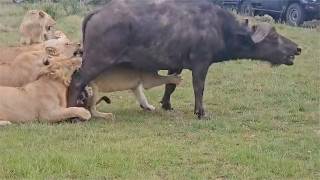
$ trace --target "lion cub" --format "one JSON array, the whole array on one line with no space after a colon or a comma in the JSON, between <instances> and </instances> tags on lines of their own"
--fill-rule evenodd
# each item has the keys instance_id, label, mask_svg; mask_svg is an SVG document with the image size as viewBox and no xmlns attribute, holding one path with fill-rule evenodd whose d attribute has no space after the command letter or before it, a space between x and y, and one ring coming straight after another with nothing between
<instances>
[{"instance_id":1,"label":"lion cub","mask_svg":"<svg viewBox=\"0 0 320 180\"><path fill-rule=\"evenodd\" d=\"M43 69L43 71L38 80L21 87L6 87L0 86L0 125L5 125L10 124L13 122L18 123L35 121L54 122L58 122L68 118L78 117L86 120L90 119L91 115L89 111L84 108L78 107L67 107L67 99L66 95L72 74L81 66L82 58L73 56L72 58L58 57L54 57L48 60L43 64L47 65Z\"/></svg>"},{"instance_id":2,"label":"lion cub","mask_svg":"<svg viewBox=\"0 0 320 180\"><path fill-rule=\"evenodd\" d=\"M179 84L182 80L180 76L174 75L162 76L157 73L153 73L139 70L129 67L121 67L119 66L106 71L101 74L94 80L89 85L92 89L92 97L89 97L88 101L88 105L90 110L93 117L108 118L110 117L110 113L106 113L98 112L96 108L97 103L101 97L98 92L105 93L119 91L130 90L133 92L136 98L139 103L141 108L148 110L155 110L155 107L149 104L147 99L143 91L144 89L148 89L165 84Z\"/></svg>"}]
</instances>

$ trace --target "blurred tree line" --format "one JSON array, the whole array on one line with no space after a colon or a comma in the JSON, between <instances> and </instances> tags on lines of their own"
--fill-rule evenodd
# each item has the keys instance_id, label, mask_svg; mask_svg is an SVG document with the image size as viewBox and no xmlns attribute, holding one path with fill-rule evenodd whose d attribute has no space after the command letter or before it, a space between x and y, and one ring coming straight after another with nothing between
<instances>
[{"instance_id":1,"label":"blurred tree line","mask_svg":"<svg viewBox=\"0 0 320 180\"><path fill-rule=\"evenodd\" d=\"M102 5L107 3L111 1L112 0L13 0L13 2L21 4L26 9L39 9L43 10L52 16L52 17L56 19L63 16L76 15L83 15L100 5ZM222 0L208 0L214 3L218 4L222 2ZM193 0L196 1L198 0Z\"/></svg>"}]
</instances>

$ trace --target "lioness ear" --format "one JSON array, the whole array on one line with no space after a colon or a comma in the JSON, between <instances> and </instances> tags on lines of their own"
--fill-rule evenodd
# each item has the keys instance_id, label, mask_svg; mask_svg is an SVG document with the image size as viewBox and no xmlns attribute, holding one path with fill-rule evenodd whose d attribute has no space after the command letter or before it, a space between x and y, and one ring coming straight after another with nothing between
<instances>
[{"instance_id":1,"label":"lioness ear","mask_svg":"<svg viewBox=\"0 0 320 180\"><path fill-rule=\"evenodd\" d=\"M45 17L45 12L43 11L39 11L39 15L41 18Z\"/></svg>"},{"instance_id":2,"label":"lioness ear","mask_svg":"<svg viewBox=\"0 0 320 180\"><path fill-rule=\"evenodd\" d=\"M57 49L53 47L46 47L45 50L48 55L55 56L59 56L60 55Z\"/></svg>"}]
</instances>

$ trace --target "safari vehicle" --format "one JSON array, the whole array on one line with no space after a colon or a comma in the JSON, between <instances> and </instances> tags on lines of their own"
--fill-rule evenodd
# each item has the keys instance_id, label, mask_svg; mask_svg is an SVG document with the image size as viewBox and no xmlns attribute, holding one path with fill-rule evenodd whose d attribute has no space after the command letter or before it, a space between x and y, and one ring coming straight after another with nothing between
<instances>
[{"instance_id":1,"label":"safari vehicle","mask_svg":"<svg viewBox=\"0 0 320 180\"><path fill-rule=\"evenodd\" d=\"M242 14L247 15L262 15L266 14L272 16L275 20L283 21L291 25L301 25L305 21L315 19L320 19L320 0L217 0L223 7L231 8Z\"/></svg>"}]
</instances>

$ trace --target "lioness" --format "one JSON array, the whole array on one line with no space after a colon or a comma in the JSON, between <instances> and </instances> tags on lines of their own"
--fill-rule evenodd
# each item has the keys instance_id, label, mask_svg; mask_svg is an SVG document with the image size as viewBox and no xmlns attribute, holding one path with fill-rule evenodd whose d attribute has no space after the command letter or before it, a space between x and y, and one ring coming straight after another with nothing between
<instances>
[{"instance_id":1,"label":"lioness","mask_svg":"<svg viewBox=\"0 0 320 180\"><path fill-rule=\"evenodd\" d=\"M0 50L0 63L4 62L8 62L12 61L19 55L26 52L36 51L40 51L45 49L47 47L53 47L56 49L63 50L69 46L64 44L68 43L73 44L71 42L63 32L59 31L55 31L53 35L50 36L48 40L38 44L34 44L27 46L19 46L1 47Z\"/></svg>"},{"instance_id":2,"label":"lioness","mask_svg":"<svg viewBox=\"0 0 320 180\"><path fill-rule=\"evenodd\" d=\"M53 40L46 41L46 47L39 51L24 52L17 56L14 60L7 62L0 63L0 86L4 86L17 87L22 86L30 82L35 81L38 76L40 72L41 67L43 67L43 59L47 57L48 55L55 56L61 55L69 57L73 56L73 53L79 48L79 44L75 43L68 42L68 41L64 42L61 40L51 39Z\"/></svg>"},{"instance_id":3,"label":"lioness","mask_svg":"<svg viewBox=\"0 0 320 180\"><path fill-rule=\"evenodd\" d=\"M25 52L38 51L42 49L44 49L44 44L33 44L29 46L17 46L1 47L0 50L0 63L8 62L12 61L19 55Z\"/></svg>"},{"instance_id":4,"label":"lioness","mask_svg":"<svg viewBox=\"0 0 320 180\"><path fill-rule=\"evenodd\" d=\"M68 87L73 73L81 66L82 59L79 57L68 58L60 56L50 58L45 61L47 65L43 69L39 79L22 87L0 87L0 124L4 125L14 123L19 123L35 121L52 122L58 122L68 118L78 117L86 120L90 119L91 115L89 111L84 108L78 107L71 107L67 108L66 96Z\"/></svg>"},{"instance_id":5,"label":"lioness","mask_svg":"<svg viewBox=\"0 0 320 180\"><path fill-rule=\"evenodd\" d=\"M29 45L35 43L40 43L46 40L47 34L50 30L56 23L52 18L52 17L45 12L40 10L29 10L24 17L19 29L21 36L20 43L22 44Z\"/></svg>"},{"instance_id":6,"label":"lioness","mask_svg":"<svg viewBox=\"0 0 320 180\"><path fill-rule=\"evenodd\" d=\"M101 74L93 81L89 85L92 89L92 97L89 97L88 101L88 105L93 117L108 118L110 117L109 113L103 113L96 110L96 105L100 98L99 92L105 93L118 91L131 90L134 94L139 103L141 108L148 110L155 110L155 107L149 104L143 90L148 89L165 84L179 84L181 81L181 77L176 75L162 76L156 73L152 73L135 69L130 67L121 67L119 66L106 71Z\"/></svg>"}]
</instances>

